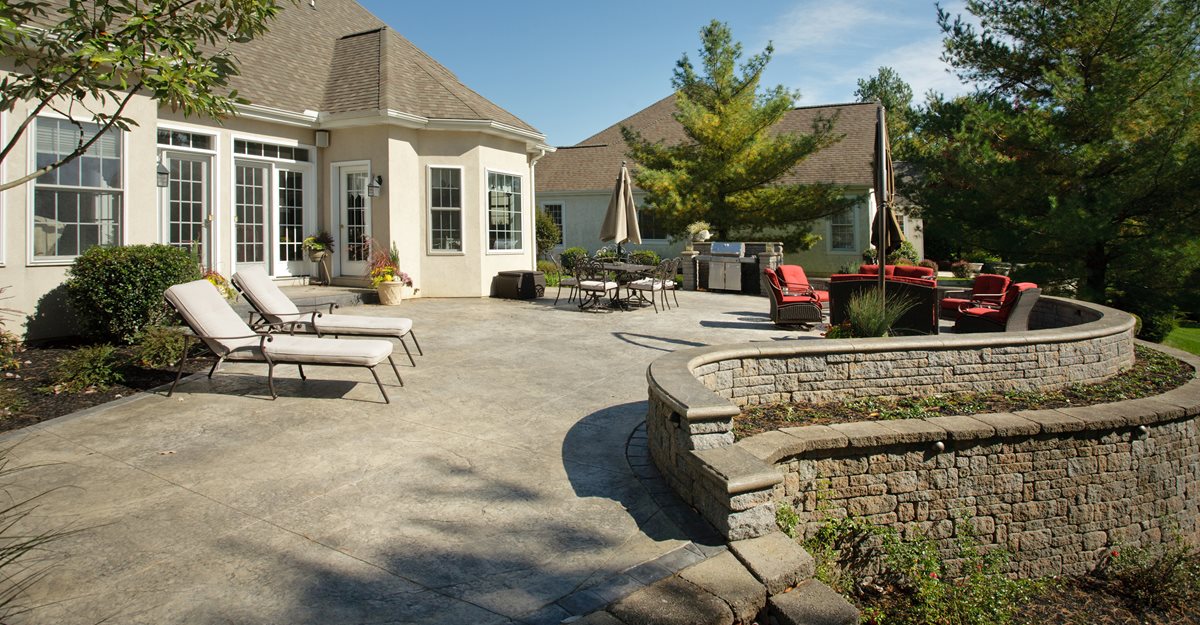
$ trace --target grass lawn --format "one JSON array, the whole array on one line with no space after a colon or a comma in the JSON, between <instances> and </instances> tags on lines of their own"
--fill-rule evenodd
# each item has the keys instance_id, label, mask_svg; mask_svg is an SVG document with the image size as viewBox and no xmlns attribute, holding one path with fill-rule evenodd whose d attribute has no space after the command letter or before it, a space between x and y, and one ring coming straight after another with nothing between
<instances>
[{"instance_id":1,"label":"grass lawn","mask_svg":"<svg viewBox=\"0 0 1200 625\"><path fill-rule=\"evenodd\" d=\"M1170 333L1165 340L1164 343L1170 346L1190 352L1190 353L1200 355L1200 324L1194 323L1186 323Z\"/></svg>"}]
</instances>

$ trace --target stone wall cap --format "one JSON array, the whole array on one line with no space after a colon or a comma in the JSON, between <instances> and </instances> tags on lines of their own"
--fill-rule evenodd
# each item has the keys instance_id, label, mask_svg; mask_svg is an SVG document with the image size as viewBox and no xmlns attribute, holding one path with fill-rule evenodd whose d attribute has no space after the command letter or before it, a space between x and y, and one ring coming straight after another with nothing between
<instances>
[{"instance_id":1,"label":"stone wall cap","mask_svg":"<svg viewBox=\"0 0 1200 625\"><path fill-rule=\"evenodd\" d=\"M726 551L680 571L678 575L682 578L725 601L734 613L735 622L751 623L766 603L766 588L742 564L731 552Z\"/></svg>"},{"instance_id":2,"label":"stone wall cap","mask_svg":"<svg viewBox=\"0 0 1200 625\"><path fill-rule=\"evenodd\" d=\"M1056 411L1067 416L1077 419L1085 423L1085 429L1092 430L1114 430L1128 427L1132 424L1125 414L1119 409L1113 409L1110 404L1096 404L1098 405L1057 408Z\"/></svg>"},{"instance_id":3,"label":"stone wall cap","mask_svg":"<svg viewBox=\"0 0 1200 625\"><path fill-rule=\"evenodd\" d=\"M805 447L804 451L811 451L842 448L848 444L848 438L840 432L826 425L811 425L805 426L784 428L779 431L802 441Z\"/></svg>"},{"instance_id":4,"label":"stone wall cap","mask_svg":"<svg viewBox=\"0 0 1200 625\"><path fill-rule=\"evenodd\" d=\"M774 464L785 458L797 456L809 449L807 441L779 430L765 432L737 441L736 445L763 461L770 464Z\"/></svg>"},{"instance_id":5,"label":"stone wall cap","mask_svg":"<svg viewBox=\"0 0 1200 625\"><path fill-rule=\"evenodd\" d=\"M1088 425L1085 421L1056 410L1027 410L1014 412L1015 415L1037 423L1041 428L1042 433L1051 434L1076 432L1084 430Z\"/></svg>"},{"instance_id":6,"label":"stone wall cap","mask_svg":"<svg viewBox=\"0 0 1200 625\"><path fill-rule=\"evenodd\" d=\"M897 442L907 444L926 443L944 440L948 437L945 429L924 419L890 419L878 421L880 425L897 433L898 437Z\"/></svg>"},{"instance_id":7,"label":"stone wall cap","mask_svg":"<svg viewBox=\"0 0 1200 625\"><path fill-rule=\"evenodd\" d=\"M999 437L1011 437L1036 435L1041 432L1041 427L1038 423L1012 413L989 413L971 415L972 418L995 428L995 435Z\"/></svg>"},{"instance_id":8,"label":"stone wall cap","mask_svg":"<svg viewBox=\"0 0 1200 625\"><path fill-rule=\"evenodd\" d=\"M932 417L924 420L929 423L944 429L948 440L972 440L994 436L995 428L969 416L961 415L959 416L946 416Z\"/></svg>"},{"instance_id":9,"label":"stone wall cap","mask_svg":"<svg viewBox=\"0 0 1200 625\"><path fill-rule=\"evenodd\" d=\"M860 448L881 447L899 442L900 436L896 431L882 425L877 421L855 421L857 422L830 424L830 428L845 436L848 440L847 445L853 448Z\"/></svg>"},{"instance_id":10,"label":"stone wall cap","mask_svg":"<svg viewBox=\"0 0 1200 625\"><path fill-rule=\"evenodd\" d=\"M783 481L783 476L773 467L740 446L735 445L703 450L696 450L689 452L701 461L701 469L719 482L724 482L727 493L731 495L768 489Z\"/></svg>"}]
</instances>

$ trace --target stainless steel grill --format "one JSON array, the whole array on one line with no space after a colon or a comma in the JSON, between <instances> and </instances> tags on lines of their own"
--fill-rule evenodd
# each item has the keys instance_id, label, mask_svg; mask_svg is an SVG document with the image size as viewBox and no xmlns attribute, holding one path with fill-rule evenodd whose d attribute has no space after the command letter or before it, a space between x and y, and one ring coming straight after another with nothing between
<instances>
[{"instance_id":1,"label":"stainless steel grill","mask_svg":"<svg viewBox=\"0 0 1200 625\"><path fill-rule=\"evenodd\" d=\"M742 257L744 253L744 243L738 242L712 242L709 254L708 289L713 290L721 290L742 291Z\"/></svg>"}]
</instances>

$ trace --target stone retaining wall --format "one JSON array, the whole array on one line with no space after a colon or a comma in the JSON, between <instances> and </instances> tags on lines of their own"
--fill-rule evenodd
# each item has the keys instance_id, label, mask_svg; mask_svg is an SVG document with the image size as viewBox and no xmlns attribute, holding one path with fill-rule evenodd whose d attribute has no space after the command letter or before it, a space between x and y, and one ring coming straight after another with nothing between
<instances>
[{"instance_id":1,"label":"stone retaining wall","mask_svg":"<svg viewBox=\"0 0 1200 625\"><path fill-rule=\"evenodd\" d=\"M1094 563L1095 551L1115 542L1158 542L1167 526L1197 535L1200 489L1200 457L1196 418L1200 408L1200 381L1155 398L1076 409L790 428L733 442L732 425L741 405L770 401L809 401L869 396L888 397L964 390L1045 388L1104 379L1129 366L1133 358L1133 318L1119 310L1047 296L1038 305L1029 332L842 341L810 340L698 348L659 358L648 370L650 405L647 424L651 454L671 486L731 541L772 531L779 503L794 505L809 532L826 515L854 514L945 539L953 534L956 518L973 524L985 543L1005 545L1017 553L1014 566L1024 573L1078 572Z\"/></svg>"}]
</instances>

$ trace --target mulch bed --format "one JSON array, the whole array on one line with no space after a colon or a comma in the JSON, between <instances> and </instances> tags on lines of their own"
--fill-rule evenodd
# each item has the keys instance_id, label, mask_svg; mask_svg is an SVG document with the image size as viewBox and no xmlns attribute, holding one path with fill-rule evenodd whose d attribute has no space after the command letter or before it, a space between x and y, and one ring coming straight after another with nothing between
<instances>
[{"instance_id":1,"label":"mulch bed","mask_svg":"<svg viewBox=\"0 0 1200 625\"><path fill-rule=\"evenodd\" d=\"M1033 625L1200 625L1200 605L1194 604L1178 605L1167 611L1141 611L1127 599L1120 596L1118 589L1109 587L1113 582L1086 576L1062 580L1037 597L1022 611L1024 622Z\"/></svg>"},{"instance_id":2,"label":"mulch bed","mask_svg":"<svg viewBox=\"0 0 1200 625\"><path fill-rule=\"evenodd\" d=\"M77 345L61 344L30 348L19 354L22 365L18 370L5 372L0 379L0 431L12 430L102 404L170 383L175 378L175 370L148 369L128 364L118 368L124 378L123 383L101 390L90 389L79 393L53 393L52 388L51 372L61 357L72 352ZM185 375L199 371L207 371L215 360L212 354L189 357L184 371ZM131 348L118 348L118 353L123 361L129 360L132 353Z\"/></svg>"},{"instance_id":3,"label":"mulch bed","mask_svg":"<svg viewBox=\"0 0 1200 625\"><path fill-rule=\"evenodd\" d=\"M1131 369L1101 383L1076 385L1056 391L1023 391L980 393L954 393L894 400L864 399L846 402L810 403L782 403L748 406L735 418L734 431L738 439L785 427L877 420L977 414L1084 406L1139 398L1157 395L1178 387L1195 377L1196 373L1191 366L1161 352L1136 346L1136 362Z\"/></svg>"}]
</instances>

